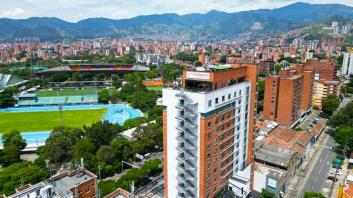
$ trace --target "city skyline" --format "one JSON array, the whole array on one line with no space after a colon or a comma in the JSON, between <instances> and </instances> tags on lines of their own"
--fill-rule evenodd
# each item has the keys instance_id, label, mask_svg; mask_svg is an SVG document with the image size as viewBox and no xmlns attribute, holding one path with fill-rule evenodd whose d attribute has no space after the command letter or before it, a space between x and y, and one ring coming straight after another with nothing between
<instances>
[{"instance_id":1,"label":"city skyline","mask_svg":"<svg viewBox=\"0 0 353 198\"><path fill-rule=\"evenodd\" d=\"M88 18L92 18L101 17L115 19L126 19L144 15L170 13L175 13L181 15L193 13L206 13L213 10L228 12L236 12L260 9L274 9L298 2L303 2L315 4L326 4L330 3L337 4L342 4L350 6L353 6L353 2L349 0L337 1L339 0L300 0L277 0L273 1L265 0L254 0L243 2L238 0L230 2L226 0L218 1L210 0L202 1L170 0L157 0L153 2L148 2L144 0L120 1L122 0L102 0L104 1L90 0L86 1L80 0L75 1L61 0L56 1L56 4L49 7L46 0L26 0L12 1L6 0L1 3L3 5L0 9L0 18L23 19L34 17L55 17L72 22L76 22Z\"/></svg>"}]
</instances>

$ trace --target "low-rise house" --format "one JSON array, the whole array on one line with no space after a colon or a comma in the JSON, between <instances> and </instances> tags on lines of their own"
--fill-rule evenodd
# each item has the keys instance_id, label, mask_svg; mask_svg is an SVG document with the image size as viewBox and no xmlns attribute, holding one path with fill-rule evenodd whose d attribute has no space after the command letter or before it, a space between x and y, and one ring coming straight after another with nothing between
<instances>
[{"instance_id":1,"label":"low-rise house","mask_svg":"<svg viewBox=\"0 0 353 198\"><path fill-rule=\"evenodd\" d=\"M20 188L16 189L16 193L7 197L3 196L5 198L39 198L37 197L46 198L93 198L98 197L98 191L97 176L87 170L81 168L74 171L66 171L52 177L42 182L32 185L28 184Z\"/></svg>"},{"instance_id":2,"label":"low-rise house","mask_svg":"<svg viewBox=\"0 0 353 198\"><path fill-rule=\"evenodd\" d=\"M303 161L307 156L310 150L315 142L317 133L315 128L309 131L296 131L292 129L280 126L278 126L269 131L268 131L266 135L260 136L256 138L255 164L254 181L254 190L260 192L263 188L275 193L276 197L281 197L286 191L290 177L292 177L299 168Z\"/></svg>"}]
</instances>

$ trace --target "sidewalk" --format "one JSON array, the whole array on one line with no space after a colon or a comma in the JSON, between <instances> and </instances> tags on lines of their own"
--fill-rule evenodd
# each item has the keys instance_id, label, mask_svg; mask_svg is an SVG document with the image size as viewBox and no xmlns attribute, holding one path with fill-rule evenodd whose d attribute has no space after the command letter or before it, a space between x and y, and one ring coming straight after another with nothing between
<instances>
[{"instance_id":1,"label":"sidewalk","mask_svg":"<svg viewBox=\"0 0 353 198\"><path fill-rule=\"evenodd\" d=\"M303 162L301 166L296 172L295 174L290 181L290 182L287 187L287 192L286 192L284 197L298 197L298 193L300 193L300 191L298 192L300 185L304 184L299 181L304 178L304 180L306 175L309 171L310 165L316 161L311 159L313 159L313 158L318 156L319 155L315 155L320 151L320 146L317 145L320 145L325 144L328 140L328 135L327 135L324 130L321 135L317 141L313 146L306 158Z\"/></svg>"}]
</instances>

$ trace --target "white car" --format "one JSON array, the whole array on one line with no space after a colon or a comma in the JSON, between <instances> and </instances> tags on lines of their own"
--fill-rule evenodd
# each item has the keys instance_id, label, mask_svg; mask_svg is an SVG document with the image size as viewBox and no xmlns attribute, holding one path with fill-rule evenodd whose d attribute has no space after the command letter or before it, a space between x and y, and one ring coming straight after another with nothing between
<instances>
[{"instance_id":1,"label":"white car","mask_svg":"<svg viewBox=\"0 0 353 198\"><path fill-rule=\"evenodd\" d=\"M340 170L338 168L338 170L334 168L332 168L330 172L332 175L336 175L335 174L340 176L341 174Z\"/></svg>"}]
</instances>

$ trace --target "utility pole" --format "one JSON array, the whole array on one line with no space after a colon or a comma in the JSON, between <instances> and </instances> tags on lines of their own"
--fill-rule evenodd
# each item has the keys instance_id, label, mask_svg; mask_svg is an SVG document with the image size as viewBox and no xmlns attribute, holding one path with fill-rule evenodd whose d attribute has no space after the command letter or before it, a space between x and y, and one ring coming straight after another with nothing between
<instances>
[{"instance_id":1,"label":"utility pole","mask_svg":"<svg viewBox=\"0 0 353 198\"><path fill-rule=\"evenodd\" d=\"M63 129L63 122L62 113L63 105L61 104L59 104L58 107L60 115L60 119L61 123L60 122L61 126L62 131Z\"/></svg>"}]
</instances>

